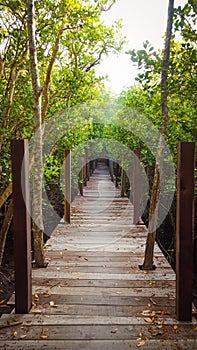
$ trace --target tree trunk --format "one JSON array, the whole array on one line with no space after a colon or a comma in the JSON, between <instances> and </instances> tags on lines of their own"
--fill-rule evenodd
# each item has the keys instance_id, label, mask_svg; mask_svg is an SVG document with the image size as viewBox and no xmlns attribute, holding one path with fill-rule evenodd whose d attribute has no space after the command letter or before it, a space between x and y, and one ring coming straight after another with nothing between
<instances>
[{"instance_id":1,"label":"tree trunk","mask_svg":"<svg viewBox=\"0 0 197 350\"><path fill-rule=\"evenodd\" d=\"M42 89L40 85L38 66L37 58L37 54L35 34L35 15L34 0L27 0L28 27L29 45L30 56L31 72L33 93L34 105L34 117L36 129L34 139L34 147L33 154L34 158L33 175L33 191L32 210L33 224L34 246L34 250L35 262L37 267L43 267L44 265L43 235L42 203L42 179L43 175L42 152L42 116L41 112L42 104Z\"/></svg>"},{"instance_id":2,"label":"tree trunk","mask_svg":"<svg viewBox=\"0 0 197 350\"><path fill-rule=\"evenodd\" d=\"M4 204L12 193L12 183L9 183L5 190L4 190L0 196L0 210Z\"/></svg>"},{"instance_id":3,"label":"tree trunk","mask_svg":"<svg viewBox=\"0 0 197 350\"><path fill-rule=\"evenodd\" d=\"M142 270L152 270L155 268L153 263L154 255L154 249L156 234L156 227L157 223L159 195L160 191L161 175L163 159L163 153L165 146L165 142L167 130L168 122L168 100L167 102L168 94L168 88L167 83L169 63L170 51L170 46L172 34L172 29L174 9L174 0L169 0L168 13L168 17L166 34L164 54L162 63L161 86L161 92L162 114L162 126L158 146L156 159L154 176L150 202L149 217L148 233L147 238L145 252L144 262L142 266Z\"/></svg>"},{"instance_id":4,"label":"tree trunk","mask_svg":"<svg viewBox=\"0 0 197 350\"><path fill-rule=\"evenodd\" d=\"M52 56L48 66L45 83L44 84L44 91L43 89L44 95L44 103L42 111L42 118L44 122L44 120L46 115L47 109L49 105L49 89L51 78L52 69L58 54L60 38L64 30L64 25L59 32L57 37L55 43L52 53Z\"/></svg>"}]
</instances>

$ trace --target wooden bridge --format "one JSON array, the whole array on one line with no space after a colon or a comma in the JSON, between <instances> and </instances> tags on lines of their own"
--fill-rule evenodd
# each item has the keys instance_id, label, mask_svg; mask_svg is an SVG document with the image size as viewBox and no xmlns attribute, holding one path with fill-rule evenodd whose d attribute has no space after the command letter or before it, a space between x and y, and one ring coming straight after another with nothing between
<instances>
[{"instance_id":1,"label":"wooden bridge","mask_svg":"<svg viewBox=\"0 0 197 350\"><path fill-rule=\"evenodd\" d=\"M77 196L72 204L71 211L71 225L61 222L47 243L45 251L48 267L41 269L33 268L33 306L29 314L4 314L0 320L0 349L44 349L51 350L55 349L92 350L127 350L140 348L147 349L197 349L197 324L194 314L192 322L177 322L175 314L175 274L157 246L155 248L155 262L157 267L155 271L141 271L138 266L143 260L147 231L144 225L133 225L133 208L127 197L121 197L120 190L116 188L111 180L106 166L101 164L97 168L84 190L84 196Z\"/></svg>"}]
</instances>

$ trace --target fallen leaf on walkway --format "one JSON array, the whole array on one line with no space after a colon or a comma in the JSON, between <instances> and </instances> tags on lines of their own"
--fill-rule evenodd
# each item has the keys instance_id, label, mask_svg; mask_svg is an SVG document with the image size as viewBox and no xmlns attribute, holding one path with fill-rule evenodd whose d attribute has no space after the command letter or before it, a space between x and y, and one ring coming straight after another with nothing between
<instances>
[{"instance_id":1,"label":"fallen leaf on walkway","mask_svg":"<svg viewBox=\"0 0 197 350\"><path fill-rule=\"evenodd\" d=\"M146 317L144 318L145 322L149 323L153 323L153 319L149 317Z\"/></svg>"},{"instance_id":2,"label":"fallen leaf on walkway","mask_svg":"<svg viewBox=\"0 0 197 350\"><path fill-rule=\"evenodd\" d=\"M27 335L22 335L21 334L20 339L24 339Z\"/></svg>"},{"instance_id":3,"label":"fallen leaf on walkway","mask_svg":"<svg viewBox=\"0 0 197 350\"><path fill-rule=\"evenodd\" d=\"M39 300L39 298L38 294L35 294L33 295L35 300Z\"/></svg>"},{"instance_id":4,"label":"fallen leaf on walkway","mask_svg":"<svg viewBox=\"0 0 197 350\"><path fill-rule=\"evenodd\" d=\"M158 303L156 302L151 298L149 299L152 304L154 305L158 305Z\"/></svg>"},{"instance_id":5,"label":"fallen leaf on walkway","mask_svg":"<svg viewBox=\"0 0 197 350\"><path fill-rule=\"evenodd\" d=\"M57 307L57 304L56 306L54 301L50 301L50 303L49 303L51 307Z\"/></svg>"},{"instance_id":6,"label":"fallen leaf on walkway","mask_svg":"<svg viewBox=\"0 0 197 350\"><path fill-rule=\"evenodd\" d=\"M47 334L46 336L43 332L40 336L41 339L47 339Z\"/></svg>"},{"instance_id":7,"label":"fallen leaf on walkway","mask_svg":"<svg viewBox=\"0 0 197 350\"><path fill-rule=\"evenodd\" d=\"M117 329L112 329L111 332L112 333L114 334L117 333L118 329L116 328Z\"/></svg>"},{"instance_id":8,"label":"fallen leaf on walkway","mask_svg":"<svg viewBox=\"0 0 197 350\"><path fill-rule=\"evenodd\" d=\"M147 343L143 340L141 341L137 344L137 346L138 348L145 345Z\"/></svg>"},{"instance_id":9,"label":"fallen leaf on walkway","mask_svg":"<svg viewBox=\"0 0 197 350\"><path fill-rule=\"evenodd\" d=\"M43 312L39 309L33 309L32 308L31 313L33 313L37 314L38 313L39 314Z\"/></svg>"}]
</instances>

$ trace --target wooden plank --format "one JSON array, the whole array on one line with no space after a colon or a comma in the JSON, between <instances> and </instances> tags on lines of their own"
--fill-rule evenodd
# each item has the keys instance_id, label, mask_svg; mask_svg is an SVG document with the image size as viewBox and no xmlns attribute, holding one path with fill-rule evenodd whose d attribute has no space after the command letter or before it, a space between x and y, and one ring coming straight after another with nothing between
<instances>
[{"instance_id":1,"label":"wooden plank","mask_svg":"<svg viewBox=\"0 0 197 350\"><path fill-rule=\"evenodd\" d=\"M52 286L49 291L49 288L44 286L37 287L37 286L33 288L33 293L42 293L42 294L50 292L50 294L63 295L68 296L66 295L78 296L76 295L85 296L93 296L91 295L98 296L123 296L130 297L128 296L137 297L143 296L146 297L150 297L157 296L164 297L175 298L175 292L174 288L162 289L151 287L153 288L140 288L136 287L130 288L110 288L90 287L92 286L76 288L78 287L67 287L59 285L57 286Z\"/></svg>"},{"instance_id":2,"label":"wooden plank","mask_svg":"<svg viewBox=\"0 0 197 350\"><path fill-rule=\"evenodd\" d=\"M56 314L61 315L87 315L92 316L96 315L101 316L114 315L122 317L143 317L142 312L147 309L147 305L131 305L133 306L127 305L98 305L97 304L89 306L88 304L72 304L64 305L66 304L57 305L53 308L45 302L45 303L39 305L34 307L31 312L34 314L54 315ZM155 308L150 309L152 313L160 314L164 316L166 315L175 319L175 315L174 306L168 306L162 305L157 305L153 307Z\"/></svg>"},{"instance_id":3,"label":"wooden plank","mask_svg":"<svg viewBox=\"0 0 197 350\"><path fill-rule=\"evenodd\" d=\"M59 326L66 325L64 326L74 325L72 326L79 325L83 326L104 325L109 326L132 325L136 326L139 325L147 325L147 322L151 325L158 325L163 324L164 320L166 326L173 325L183 326L184 325L189 325L186 323L181 323L181 324L177 321L163 315L161 311L157 313L151 311L148 315L142 315L139 317L134 317L126 316L128 317L120 316L112 316L114 315L106 316L98 316L70 315L50 315L36 314L32 313L28 315L17 314L12 317L8 317L8 315L4 315L4 317L0 319L0 329L7 328L8 322L13 325L20 322L24 326L40 326L41 323L44 326ZM190 328L194 330L195 326L197 325L197 321L194 320L193 324ZM147 317L151 318L152 322L148 322L147 321ZM154 316L150 315L154 314Z\"/></svg>"},{"instance_id":4,"label":"wooden plank","mask_svg":"<svg viewBox=\"0 0 197 350\"><path fill-rule=\"evenodd\" d=\"M178 327L178 331L171 325L164 324L160 330L157 327L154 323L147 325L109 325L84 325L82 328L81 325L46 325L34 326L30 325L22 327L20 325L14 327L15 334L15 339L21 339L21 337L25 336L25 340L39 340L43 334L49 340L86 340L135 340L139 339L139 334L141 333L149 339L157 339L159 334L160 340L168 338L170 333L170 340L176 340L180 333L183 340L191 339L196 340L196 333L195 329L187 324L180 324ZM0 329L0 339L13 340L13 329L5 328L2 333Z\"/></svg>"},{"instance_id":5,"label":"wooden plank","mask_svg":"<svg viewBox=\"0 0 197 350\"><path fill-rule=\"evenodd\" d=\"M177 319L185 321L191 321L192 315L192 294L193 272L193 244L194 222L194 179L195 157L194 155L195 151L195 143L183 142L179 142L178 147L177 183L177 200L176 223L176 277L177 275L176 284L177 301L176 305Z\"/></svg>"},{"instance_id":6,"label":"wooden plank","mask_svg":"<svg viewBox=\"0 0 197 350\"><path fill-rule=\"evenodd\" d=\"M82 273L76 272L70 272L66 269L63 271L51 268L50 272L43 269L34 270L33 273L33 277L45 278L46 276L49 278L53 278L80 279L91 279L89 280L95 279L112 280L110 279L119 280L152 280L158 280L165 277L165 280L175 280L175 274L173 273L169 274L163 273L157 274L159 273L147 274L140 273L136 274L130 273L120 274L114 273L116 274L108 273L92 273L86 272Z\"/></svg>"},{"instance_id":7,"label":"wooden plank","mask_svg":"<svg viewBox=\"0 0 197 350\"><path fill-rule=\"evenodd\" d=\"M136 340L93 340L89 341L83 340L78 341L50 340L43 340L34 340L33 343L27 340L24 340L21 342L13 340L4 342L0 341L0 346L6 346L6 350L18 350L16 349L25 350L31 349L38 350L46 349L49 350L56 350L54 349L62 350L60 349L69 350L73 349L76 350L101 350L124 350L135 349L140 342ZM179 349L182 350L186 349L188 350L192 350L196 349L197 344L197 340L193 339L176 340L164 339L162 341L149 339L144 342L146 343L141 347L145 350L158 350L158 346L162 350L170 349L175 350Z\"/></svg>"},{"instance_id":8,"label":"wooden plank","mask_svg":"<svg viewBox=\"0 0 197 350\"><path fill-rule=\"evenodd\" d=\"M14 252L15 278L16 312L21 313L28 313L31 307L32 301L32 286L31 279L32 269L31 246L31 235L30 206L29 168L28 140L12 140L11 145L12 171L13 195L13 220L14 242Z\"/></svg>"},{"instance_id":9,"label":"wooden plank","mask_svg":"<svg viewBox=\"0 0 197 350\"><path fill-rule=\"evenodd\" d=\"M38 304L44 302L48 304L51 299L55 302L55 305L67 304L90 305L115 305L119 306L126 305L133 305L135 306L140 305L146 307L153 302L151 302L152 299L155 305L160 305L160 307L169 305L170 306L175 306L175 298L166 297L152 296L151 295L146 297L142 296L131 296L127 297L121 296L96 296L92 295L88 296L81 296L79 295L69 296L58 294L53 294L51 298L49 298L43 295L38 293L39 299L37 302Z\"/></svg>"},{"instance_id":10,"label":"wooden plank","mask_svg":"<svg viewBox=\"0 0 197 350\"><path fill-rule=\"evenodd\" d=\"M43 278L34 278L33 281L34 286L44 286L48 287L60 285L63 286L82 287L86 287L90 286L106 288L150 288L154 287L161 288L171 288L171 289L175 287L174 282L175 281L158 280L154 281L150 280L145 281L143 280L138 281L136 280L131 281L125 280L101 280L103 279L97 280L65 279L59 279L51 278L53 279Z\"/></svg>"},{"instance_id":11,"label":"wooden plank","mask_svg":"<svg viewBox=\"0 0 197 350\"><path fill-rule=\"evenodd\" d=\"M53 341L43 340L36 340L33 342L24 340L20 341L6 341L6 349L9 350L13 350L17 349L24 350L32 349L37 350L45 349L49 350L60 349L69 350L73 349L78 350L84 349L85 350L118 350L122 350L135 349L140 342L135 340L111 340L113 341L105 340L94 340L88 341L84 340L80 341L71 341L57 340ZM174 350L181 349L185 349L192 350L196 349L197 344L197 340L193 339L178 340L166 340L164 339L161 341L149 339L144 343L143 349L158 350L158 347L163 350L169 349ZM0 342L0 346L4 346L4 342Z\"/></svg>"}]
</instances>

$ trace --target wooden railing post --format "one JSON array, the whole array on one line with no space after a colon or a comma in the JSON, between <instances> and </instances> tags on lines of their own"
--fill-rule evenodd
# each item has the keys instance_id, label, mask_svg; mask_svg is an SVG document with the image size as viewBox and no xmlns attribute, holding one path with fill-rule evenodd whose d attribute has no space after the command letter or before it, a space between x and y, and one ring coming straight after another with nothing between
<instances>
[{"instance_id":1,"label":"wooden railing post","mask_svg":"<svg viewBox=\"0 0 197 350\"><path fill-rule=\"evenodd\" d=\"M116 163L115 178L115 185L117 189L118 187L118 183L119 171L120 167L118 163Z\"/></svg>"},{"instance_id":2,"label":"wooden railing post","mask_svg":"<svg viewBox=\"0 0 197 350\"><path fill-rule=\"evenodd\" d=\"M15 275L15 313L20 314L28 313L32 305L32 267L31 244L31 225L30 214L28 210L30 207L30 197L29 174L29 165L28 140L13 140L11 143L12 176L13 196L13 219L14 241L14 253Z\"/></svg>"},{"instance_id":3,"label":"wooden railing post","mask_svg":"<svg viewBox=\"0 0 197 350\"><path fill-rule=\"evenodd\" d=\"M81 160L81 169L79 175L79 191L81 196L83 196L83 176L84 178L83 169L83 157Z\"/></svg>"},{"instance_id":4,"label":"wooden railing post","mask_svg":"<svg viewBox=\"0 0 197 350\"><path fill-rule=\"evenodd\" d=\"M126 186L126 174L124 169L122 167L121 174L121 197L124 197L125 196Z\"/></svg>"},{"instance_id":5,"label":"wooden railing post","mask_svg":"<svg viewBox=\"0 0 197 350\"><path fill-rule=\"evenodd\" d=\"M134 172L133 177L134 181L133 196L133 201L134 211L133 222L134 224L138 224L140 219L140 150L138 149L134 151Z\"/></svg>"},{"instance_id":6,"label":"wooden railing post","mask_svg":"<svg viewBox=\"0 0 197 350\"><path fill-rule=\"evenodd\" d=\"M86 154L82 157L83 161L83 182L84 186L87 186L87 169L86 158Z\"/></svg>"},{"instance_id":7,"label":"wooden railing post","mask_svg":"<svg viewBox=\"0 0 197 350\"><path fill-rule=\"evenodd\" d=\"M192 284L193 262L193 243L194 221L194 170L195 148L195 143L183 142L178 142L178 154L177 177L177 195L176 218L176 312L177 320L182 321L192 321Z\"/></svg>"},{"instance_id":8,"label":"wooden railing post","mask_svg":"<svg viewBox=\"0 0 197 350\"><path fill-rule=\"evenodd\" d=\"M85 152L86 162L86 175L87 181L89 181L90 175L89 163L88 156L88 149L86 148L85 150L86 154Z\"/></svg>"},{"instance_id":9,"label":"wooden railing post","mask_svg":"<svg viewBox=\"0 0 197 350\"><path fill-rule=\"evenodd\" d=\"M109 159L108 164L110 177L112 182L114 182L114 172L113 168L114 168L113 164L114 164L113 160Z\"/></svg>"},{"instance_id":10,"label":"wooden railing post","mask_svg":"<svg viewBox=\"0 0 197 350\"><path fill-rule=\"evenodd\" d=\"M64 178L64 182L65 186L64 195L64 221L70 223L70 212L71 194L71 151L69 150L65 150L65 159Z\"/></svg>"}]
</instances>

